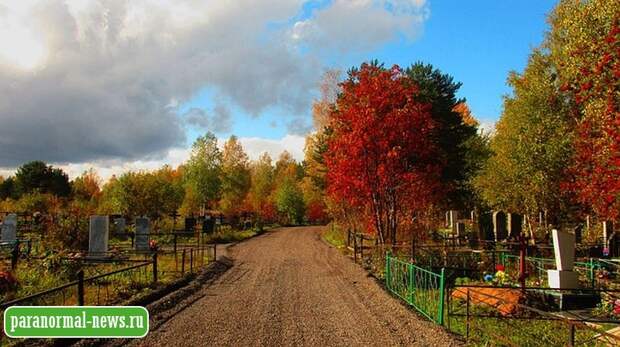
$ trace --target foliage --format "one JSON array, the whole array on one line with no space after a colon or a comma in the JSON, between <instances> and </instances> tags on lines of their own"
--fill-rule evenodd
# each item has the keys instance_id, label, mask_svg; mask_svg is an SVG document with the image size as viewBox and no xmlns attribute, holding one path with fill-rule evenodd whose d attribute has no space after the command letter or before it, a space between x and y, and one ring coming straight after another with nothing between
<instances>
[{"instance_id":1,"label":"foliage","mask_svg":"<svg viewBox=\"0 0 620 347\"><path fill-rule=\"evenodd\" d=\"M191 185L196 192L196 196L199 200L201 208L209 208L214 205L220 197L221 189L221 184L222 154L217 146L217 139L213 133L208 133L196 139L192 147L192 152L185 168L186 185Z\"/></svg>"},{"instance_id":2,"label":"foliage","mask_svg":"<svg viewBox=\"0 0 620 347\"><path fill-rule=\"evenodd\" d=\"M15 183L16 191L18 196L31 193L48 193L63 197L69 196L71 189L68 177L61 169L50 166L41 161L33 161L23 165L17 169L15 176Z\"/></svg>"},{"instance_id":3,"label":"foliage","mask_svg":"<svg viewBox=\"0 0 620 347\"><path fill-rule=\"evenodd\" d=\"M91 168L90 170L86 171L80 176L75 179L71 182L72 190L73 197L78 200L89 201L98 199L101 194L100 184L101 186L101 180L95 171Z\"/></svg>"},{"instance_id":4,"label":"foliage","mask_svg":"<svg viewBox=\"0 0 620 347\"><path fill-rule=\"evenodd\" d=\"M567 117L567 109L566 100L557 96L555 73L548 56L538 50L531 55L527 66L523 74L511 73L507 83L514 89L512 95L504 98L504 112L496 126L496 132L490 143L493 155L486 163L479 177L476 178L476 184L488 205L499 209L530 214L535 214L539 211L560 211L563 195L560 185L565 176L565 168L570 164L572 149L571 125Z\"/></svg>"},{"instance_id":5,"label":"foliage","mask_svg":"<svg viewBox=\"0 0 620 347\"><path fill-rule=\"evenodd\" d=\"M575 149L576 155L571 167L571 176L566 185L567 190L576 194L577 201L584 204L603 218L614 219L620 217L620 135L620 12L620 0L598 0L578 1L562 0L550 16L551 29L546 38L545 44L558 75L561 94L571 99L571 109L569 113L576 127Z\"/></svg>"},{"instance_id":6,"label":"foliage","mask_svg":"<svg viewBox=\"0 0 620 347\"><path fill-rule=\"evenodd\" d=\"M389 70L377 65L363 64L360 69L352 69L347 80L342 83L342 92L331 115L333 134L329 137L326 155L328 193L336 202L341 201L361 209L381 242L390 241L395 242L397 227L404 219L409 219L413 211L426 209L431 204L438 201L442 189L440 182L443 160L438 160L439 150L434 141L433 132L437 125L431 116L429 106L417 101L418 89L413 81L397 65Z\"/></svg>"},{"instance_id":7,"label":"foliage","mask_svg":"<svg viewBox=\"0 0 620 347\"><path fill-rule=\"evenodd\" d=\"M257 215L260 222L267 221L274 221L276 211L271 196L271 194L274 188L274 169L272 165L272 160L268 153L263 153L258 160L251 165L251 185L248 197L249 202L253 210Z\"/></svg>"},{"instance_id":8,"label":"foliage","mask_svg":"<svg viewBox=\"0 0 620 347\"><path fill-rule=\"evenodd\" d=\"M475 193L470 181L480 166L475 164L486 159L485 152L471 150L485 142L480 140L477 128L478 123L472 115L464 99L457 99L456 95L462 84L455 82L452 76L443 73L431 65L418 62L408 67L404 72L410 81L418 87L416 101L430 104L430 114L434 122L434 131L429 135L432 139L433 144L438 147L438 158L444 163L441 172L441 182L446 190L446 198L444 204L446 208L463 208L471 204L475 199Z\"/></svg>"},{"instance_id":9,"label":"foliage","mask_svg":"<svg viewBox=\"0 0 620 347\"><path fill-rule=\"evenodd\" d=\"M291 177L287 177L279 186L275 192L276 198L276 206L278 211L282 217L284 224L302 224L305 210L305 206L302 193L295 181Z\"/></svg>"},{"instance_id":10,"label":"foliage","mask_svg":"<svg viewBox=\"0 0 620 347\"><path fill-rule=\"evenodd\" d=\"M234 216L241 212L243 208L243 203L248 193L251 183L251 176L249 166L249 159L243 148L235 136L231 136L224 146L222 157L222 169L221 173L222 177L222 193L220 201L220 206L223 213L228 216Z\"/></svg>"},{"instance_id":11,"label":"foliage","mask_svg":"<svg viewBox=\"0 0 620 347\"><path fill-rule=\"evenodd\" d=\"M112 214L117 213L125 215L129 217L142 216L147 216L156 217L175 212L179 207L183 198L183 188L181 178L170 168L165 166L161 169L154 172L129 172L125 173L118 178L112 179L104 186L100 211Z\"/></svg>"}]
</instances>

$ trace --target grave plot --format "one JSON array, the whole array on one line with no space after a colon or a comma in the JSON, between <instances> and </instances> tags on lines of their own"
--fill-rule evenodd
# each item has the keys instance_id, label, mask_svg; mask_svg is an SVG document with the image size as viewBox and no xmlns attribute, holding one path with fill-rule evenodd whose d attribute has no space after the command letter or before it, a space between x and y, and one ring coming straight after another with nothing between
<instances>
[{"instance_id":1,"label":"grave plot","mask_svg":"<svg viewBox=\"0 0 620 347\"><path fill-rule=\"evenodd\" d=\"M379 244L374 236L333 224L325 234L327 240L350 254L353 260L386 281L386 289L424 316L467 338L473 344L498 343L502 345L560 345L567 342L585 345L620 343L617 333L620 329L620 262L611 257L615 234L608 234L613 227L610 223L584 225L578 224L563 225L559 228L544 228L531 230L524 216L502 211L452 211L445 212L445 220L437 220L436 227L419 233L415 238L398 238L391 244Z\"/></svg>"}]
</instances>

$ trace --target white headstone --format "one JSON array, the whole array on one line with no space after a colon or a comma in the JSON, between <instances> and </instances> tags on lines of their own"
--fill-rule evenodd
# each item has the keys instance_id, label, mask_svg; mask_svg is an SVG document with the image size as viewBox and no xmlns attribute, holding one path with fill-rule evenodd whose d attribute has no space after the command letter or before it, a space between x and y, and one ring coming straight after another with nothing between
<instances>
[{"instance_id":1,"label":"white headstone","mask_svg":"<svg viewBox=\"0 0 620 347\"><path fill-rule=\"evenodd\" d=\"M575 235L569 232L552 229L552 235L557 270L548 270L548 279L550 288L563 288L570 289L578 287L578 274L573 271L575 252Z\"/></svg>"},{"instance_id":2,"label":"white headstone","mask_svg":"<svg viewBox=\"0 0 620 347\"><path fill-rule=\"evenodd\" d=\"M449 213L449 226L450 228L454 228L456 221L457 223L458 217L458 211L454 210L450 210Z\"/></svg>"},{"instance_id":3,"label":"white headstone","mask_svg":"<svg viewBox=\"0 0 620 347\"><path fill-rule=\"evenodd\" d=\"M12 213L7 215L4 219L2 223L0 237L0 241L15 241L17 238L17 215Z\"/></svg>"},{"instance_id":4,"label":"white headstone","mask_svg":"<svg viewBox=\"0 0 620 347\"><path fill-rule=\"evenodd\" d=\"M135 249L141 251L145 251L149 250L149 240L150 226L150 222L149 218L142 217L140 218L136 218L135 223L136 227L135 234Z\"/></svg>"},{"instance_id":5,"label":"white headstone","mask_svg":"<svg viewBox=\"0 0 620 347\"><path fill-rule=\"evenodd\" d=\"M104 255L108 250L109 228L109 216L90 216L89 235L89 255Z\"/></svg>"}]
</instances>

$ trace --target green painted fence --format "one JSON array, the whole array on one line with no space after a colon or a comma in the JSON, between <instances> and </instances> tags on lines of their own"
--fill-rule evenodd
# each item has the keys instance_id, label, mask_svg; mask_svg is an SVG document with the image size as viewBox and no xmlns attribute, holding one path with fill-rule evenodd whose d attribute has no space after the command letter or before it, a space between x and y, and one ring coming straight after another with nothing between
<instances>
[{"instance_id":1,"label":"green painted fence","mask_svg":"<svg viewBox=\"0 0 620 347\"><path fill-rule=\"evenodd\" d=\"M527 265L537 273L535 273L540 279L547 280L547 270L551 269L555 269L555 259L549 258L525 257L526 266ZM574 270L581 274L585 279L593 288L595 285L595 271L603 267L598 260L590 258L588 262L584 262L574 261ZM518 266L520 258L519 256L505 253L500 253L500 263L505 266Z\"/></svg>"},{"instance_id":2,"label":"green painted fence","mask_svg":"<svg viewBox=\"0 0 620 347\"><path fill-rule=\"evenodd\" d=\"M394 257L388 252L386 255L386 265L385 274L386 286L388 290L411 305L422 314L437 324L443 325L444 319L445 275L444 268L438 273L417 266L409 262L404 261Z\"/></svg>"}]
</instances>

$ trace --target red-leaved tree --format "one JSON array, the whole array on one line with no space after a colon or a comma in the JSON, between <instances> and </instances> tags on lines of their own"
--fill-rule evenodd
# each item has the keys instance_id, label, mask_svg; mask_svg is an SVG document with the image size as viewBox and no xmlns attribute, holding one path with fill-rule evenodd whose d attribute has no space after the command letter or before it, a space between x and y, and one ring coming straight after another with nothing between
<instances>
[{"instance_id":1,"label":"red-leaved tree","mask_svg":"<svg viewBox=\"0 0 620 347\"><path fill-rule=\"evenodd\" d=\"M433 141L435 125L430 113L430 106L416 101L417 88L398 66L388 69L375 65L363 64L359 70L352 70L347 80L341 84L342 91L330 116L331 133L328 140L328 149L325 155L327 171L327 192L333 200L347 203L360 209L366 217L371 232L375 232L381 243L395 242L398 226L411 219L414 212L425 210L441 196L440 175L442 164L438 148Z\"/></svg>"}]
</instances>

